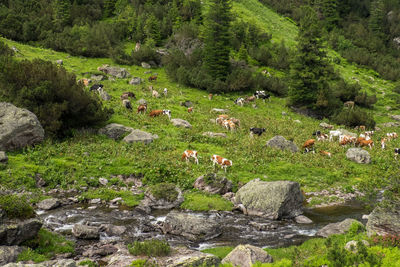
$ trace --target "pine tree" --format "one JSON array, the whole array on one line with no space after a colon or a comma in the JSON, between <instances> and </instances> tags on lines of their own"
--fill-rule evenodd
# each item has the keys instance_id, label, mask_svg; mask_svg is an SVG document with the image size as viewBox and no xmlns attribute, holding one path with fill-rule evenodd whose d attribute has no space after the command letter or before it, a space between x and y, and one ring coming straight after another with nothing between
<instances>
[{"instance_id":1,"label":"pine tree","mask_svg":"<svg viewBox=\"0 0 400 267\"><path fill-rule=\"evenodd\" d=\"M375 0L371 3L370 12L369 23L369 27L374 33L379 35L383 33L385 13L384 10L384 2L381 0Z\"/></svg>"},{"instance_id":2,"label":"pine tree","mask_svg":"<svg viewBox=\"0 0 400 267\"><path fill-rule=\"evenodd\" d=\"M327 28L325 29L331 30L337 25L340 18L339 17L338 9L337 4L337 0L320 0L319 3L319 9L321 10L325 27Z\"/></svg>"},{"instance_id":3,"label":"pine tree","mask_svg":"<svg viewBox=\"0 0 400 267\"><path fill-rule=\"evenodd\" d=\"M117 0L105 0L104 3L104 16L106 17L110 17L114 15L115 8Z\"/></svg>"},{"instance_id":4,"label":"pine tree","mask_svg":"<svg viewBox=\"0 0 400 267\"><path fill-rule=\"evenodd\" d=\"M323 42L321 38L322 34L318 18L314 10L311 7L307 6L303 8L305 16L301 19L298 40L297 51L296 56L291 68L291 84L289 92L289 104L299 107L304 107L318 111L324 111L329 107L332 99L328 80L332 77L333 71L332 67L328 63L324 49Z\"/></svg>"},{"instance_id":5,"label":"pine tree","mask_svg":"<svg viewBox=\"0 0 400 267\"><path fill-rule=\"evenodd\" d=\"M60 28L68 24L70 19L70 12L71 4L69 0L55 0L54 5L54 17L55 15L54 21L56 25Z\"/></svg>"},{"instance_id":6,"label":"pine tree","mask_svg":"<svg viewBox=\"0 0 400 267\"><path fill-rule=\"evenodd\" d=\"M230 24L232 19L231 10L231 4L230 0L211 0L209 10L205 19L205 48L204 65L209 75L215 79L218 79L224 81L229 73L230 69L229 55L230 53Z\"/></svg>"},{"instance_id":7,"label":"pine tree","mask_svg":"<svg viewBox=\"0 0 400 267\"><path fill-rule=\"evenodd\" d=\"M144 28L144 31L146 35L146 38L154 40L155 44L159 44L161 40L161 32L159 23L155 16L152 14L151 14L146 21Z\"/></svg>"}]
</instances>

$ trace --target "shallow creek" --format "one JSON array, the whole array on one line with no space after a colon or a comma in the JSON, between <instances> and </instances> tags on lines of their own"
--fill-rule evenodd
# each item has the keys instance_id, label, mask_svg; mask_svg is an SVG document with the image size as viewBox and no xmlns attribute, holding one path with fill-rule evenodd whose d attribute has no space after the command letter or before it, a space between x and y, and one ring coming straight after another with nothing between
<instances>
[{"instance_id":1,"label":"shallow creek","mask_svg":"<svg viewBox=\"0 0 400 267\"><path fill-rule=\"evenodd\" d=\"M328 223L341 221L347 218L353 218L362 221L361 216L367 212L355 202L347 205L309 210L305 211L306 216L313 220L313 224L297 224L291 220L285 221L273 221L258 217L248 216L235 212L210 212L206 213L196 212L190 212L199 216L209 215L216 216L221 223L222 231L221 235L210 240L199 242L192 242L182 237L163 234L160 228L168 211L158 211L147 215L135 210L123 210L100 207L89 209L84 205L67 206L54 210L38 213L43 220L45 226L59 233L72 237L71 232L74 224L81 223L96 226L106 225L125 226L127 231L119 236L108 235L105 231L101 232L100 240L117 240L131 242L135 240L140 240L157 237L163 237L172 245L184 245L197 249L220 246L234 246L240 244L251 244L262 247L282 247L301 243L310 238L315 237L316 232Z\"/></svg>"}]
</instances>

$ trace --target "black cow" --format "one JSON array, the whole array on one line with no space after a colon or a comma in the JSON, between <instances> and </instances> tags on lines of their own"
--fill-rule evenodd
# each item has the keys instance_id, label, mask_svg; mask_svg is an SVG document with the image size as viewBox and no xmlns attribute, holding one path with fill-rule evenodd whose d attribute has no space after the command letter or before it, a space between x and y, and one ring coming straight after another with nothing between
<instances>
[{"instance_id":1,"label":"black cow","mask_svg":"<svg viewBox=\"0 0 400 267\"><path fill-rule=\"evenodd\" d=\"M397 156L400 155L400 148L395 148L394 151L395 155L395 159L397 159Z\"/></svg>"},{"instance_id":2,"label":"black cow","mask_svg":"<svg viewBox=\"0 0 400 267\"><path fill-rule=\"evenodd\" d=\"M256 91L254 94L254 96L258 99L262 99L264 102L266 99L270 100L270 94L266 94L265 91Z\"/></svg>"},{"instance_id":3,"label":"black cow","mask_svg":"<svg viewBox=\"0 0 400 267\"><path fill-rule=\"evenodd\" d=\"M101 84L94 84L94 85L90 87L90 91L98 91L96 90L101 89L105 86Z\"/></svg>"},{"instance_id":4,"label":"black cow","mask_svg":"<svg viewBox=\"0 0 400 267\"><path fill-rule=\"evenodd\" d=\"M250 135L253 136L255 134L259 136L261 136L264 131L265 133L266 129L264 128L250 128Z\"/></svg>"},{"instance_id":5,"label":"black cow","mask_svg":"<svg viewBox=\"0 0 400 267\"><path fill-rule=\"evenodd\" d=\"M316 131L311 134L314 136L320 136L321 135L321 131L319 130Z\"/></svg>"}]
</instances>

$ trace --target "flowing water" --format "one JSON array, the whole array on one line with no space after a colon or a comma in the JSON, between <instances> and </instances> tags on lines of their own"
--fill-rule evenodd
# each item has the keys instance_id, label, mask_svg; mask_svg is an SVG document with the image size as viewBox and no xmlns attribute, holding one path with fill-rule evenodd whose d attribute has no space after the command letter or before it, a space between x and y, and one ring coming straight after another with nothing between
<instances>
[{"instance_id":1,"label":"flowing water","mask_svg":"<svg viewBox=\"0 0 400 267\"><path fill-rule=\"evenodd\" d=\"M240 213L230 212L190 212L198 216L214 216L220 223L222 234L210 240L199 242L193 242L181 237L162 233L160 227L169 211L158 211L151 214L144 214L135 210L122 210L100 207L89 209L83 205L66 206L58 209L39 213L40 217L44 220L44 225L54 231L65 235L70 236L74 224L79 223L104 227L108 225L125 226L127 231L118 236L102 231L99 240L118 240L130 242L152 238L164 238L172 245L184 245L197 249L220 246L234 246L240 244L250 244L262 247L280 247L299 244L310 238L315 237L316 232L328 223L341 221L347 218L353 218L362 221L361 216L367 212L355 202L347 205L309 210L305 212L306 216L313 220L313 224L297 224L291 220L283 221L275 221L253 216L247 216Z\"/></svg>"}]
</instances>

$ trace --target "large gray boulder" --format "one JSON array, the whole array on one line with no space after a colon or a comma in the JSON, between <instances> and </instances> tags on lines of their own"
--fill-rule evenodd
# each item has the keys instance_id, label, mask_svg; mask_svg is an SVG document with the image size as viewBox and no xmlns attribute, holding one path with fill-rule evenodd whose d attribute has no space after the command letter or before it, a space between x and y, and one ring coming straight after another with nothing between
<instances>
[{"instance_id":1,"label":"large gray boulder","mask_svg":"<svg viewBox=\"0 0 400 267\"><path fill-rule=\"evenodd\" d=\"M18 108L10 103L0 102L0 150L7 151L14 150L22 148L26 146L33 145L42 142L44 138L44 130L42 127L35 114L25 109Z\"/></svg>"},{"instance_id":2,"label":"large gray boulder","mask_svg":"<svg viewBox=\"0 0 400 267\"><path fill-rule=\"evenodd\" d=\"M371 161L371 157L369 153L365 150L361 148L349 148L346 153L346 157L350 160L351 160L357 163L364 164L369 164Z\"/></svg>"},{"instance_id":3,"label":"large gray boulder","mask_svg":"<svg viewBox=\"0 0 400 267\"><path fill-rule=\"evenodd\" d=\"M18 246L0 246L0 266L3 266L8 263L12 262L16 262L18 256L23 250L23 248Z\"/></svg>"},{"instance_id":4,"label":"large gray boulder","mask_svg":"<svg viewBox=\"0 0 400 267\"><path fill-rule=\"evenodd\" d=\"M109 75L113 76L117 78L125 78L131 75L129 73L125 68L115 67L110 66L107 64L100 67L98 67L98 70L103 72Z\"/></svg>"},{"instance_id":5,"label":"large gray boulder","mask_svg":"<svg viewBox=\"0 0 400 267\"><path fill-rule=\"evenodd\" d=\"M291 141L286 140L283 136L276 136L274 137L268 141L267 140L266 146L269 147L282 150L286 150L290 151L294 153L299 151L298 147Z\"/></svg>"},{"instance_id":6,"label":"large gray boulder","mask_svg":"<svg viewBox=\"0 0 400 267\"><path fill-rule=\"evenodd\" d=\"M203 253L199 251L193 250L183 247L177 247L172 249L172 252L170 256L164 257L157 259L158 266L175 267L183 267L204 266L218 266L220 262L219 258L211 254Z\"/></svg>"},{"instance_id":7,"label":"large gray boulder","mask_svg":"<svg viewBox=\"0 0 400 267\"><path fill-rule=\"evenodd\" d=\"M100 236L100 231L99 227L94 226L90 226L81 224L76 224L73 226L72 233L76 238L80 239L93 240L93 239L98 240Z\"/></svg>"},{"instance_id":8,"label":"large gray boulder","mask_svg":"<svg viewBox=\"0 0 400 267\"><path fill-rule=\"evenodd\" d=\"M179 206L184 200L183 194L181 190L177 187L175 186L176 187L171 190L175 190L176 195L177 194L175 199L161 198L157 197L152 194L151 190L147 190L145 193L144 199L142 200L140 204L140 208L161 209L171 209Z\"/></svg>"},{"instance_id":9,"label":"large gray boulder","mask_svg":"<svg viewBox=\"0 0 400 267\"><path fill-rule=\"evenodd\" d=\"M388 235L400 236L400 208L398 204L396 208L388 208L390 207L385 208L380 206L376 207L370 215L369 214L367 225L366 224L367 234L370 236L375 234L383 236Z\"/></svg>"},{"instance_id":10,"label":"large gray boulder","mask_svg":"<svg viewBox=\"0 0 400 267\"><path fill-rule=\"evenodd\" d=\"M133 77L129 82L130 85L140 85L143 81L144 80L139 77Z\"/></svg>"},{"instance_id":11,"label":"large gray boulder","mask_svg":"<svg viewBox=\"0 0 400 267\"><path fill-rule=\"evenodd\" d=\"M188 128L192 128L192 126L188 121L181 119L172 119L171 121L174 126L179 127Z\"/></svg>"},{"instance_id":12,"label":"large gray boulder","mask_svg":"<svg viewBox=\"0 0 400 267\"><path fill-rule=\"evenodd\" d=\"M19 222L15 221L4 223L0 225L0 245L6 245L8 246L19 245L24 242L32 239L36 237L38 232L42 226L42 222L36 219L28 219L30 220L21 221Z\"/></svg>"},{"instance_id":13,"label":"large gray boulder","mask_svg":"<svg viewBox=\"0 0 400 267\"><path fill-rule=\"evenodd\" d=\"M145 144L149 144L150 143L154 141L152 140L158 139L158 135L154 134L152 134L139 130L136 129L132 130L130 134L126 136L123 140L124 142L129 143L141 142Z\"/></svg>"},{"instance_id":14,"label":"large gray boulder","mask_svg":"<svg viewBox=\"0 0 400 267\"><path fill-rule=\"evenodd\" d=\"M214 173L210 173L210 174L203 175L197 178L193 186L198 189L212 194L218 194L223 195L228 192L232 192L232 182L225 177L218 176Z\"/></svg>"},{"instance_id":15,"label":"large gray boulder","mask_svg":"<svg viewBox=\"0 0 400 267\"><path fill-rule=\"evenodd\" d=\"M390 115L391 118L397 121L400 121L400 115Z\"/></svg>"},{"instance_id":16,"label":"large gray boulder","mask_svg":"<svg viewBox=\"0 0 400 267\"><path fill-rule=\"evenodd\" d=\"M296 182L284 181L266 182L256 179L249 182L238 190L235 196L235 200L234 201L236 205L244 207L243 211L248 214L260 216L272 219L293 218L303 213L302 205L303 201L303 196L300 189L300 185Z\"/></svg>"},{"instance_id":17,"label":"large gray boulder","mask_svg":"<svg viewBox=\"0 0 400 267\"><path fill-rule=\"evenodd\" d=\"M121 138L124 135L128 133L132 132L133 128L129 127L119 124L115 123L111 123L100 129L98 133L106 135L106 136L115 140L117 140Z\"/></svg>"},{"instance_id":18,"label":"large gray boulder","mask_svg":"<svg viewBox=\"0 0 400 267\"><path fill-rule=\"evenodd\" d=\"M356 223L361 225L362 227L362 223L354 219L352 219L348 218L340 222L335 223L331 223L325 226L319 230L316 234L317 236L328 237L334 234L343 234L347 232L350 228L353 223Z\"/></svg>"},{"instance_id":19,"label":"large gray boulder","mask_svg":"<svg viewBox=\"0 0 400 267\"><path fill-rule=\"evenodd\" d=\"M0 163L5 164L9 163L8 162L8 158L5 152L4 151L0 151Z\"/></svg>"},{"instance_id":20,"label":"large gray boulder","mask_svg":"<svg viewBox=\"0 0 400 267\"><path fill-rule=\"evenodd\" d=\"M58 199L54 198L49 198L51 199L45 199L39 202L37 205L38 208L44 210L49 210L54 209L60 206L61 204L61 203Z\"/></svg>"},{"instance_id":21,"label":"large gray boulder","mask_svg":"<svg viewBox=\"0 0 400 267\"><path fill-rule=\"evenodd\" d=\"M245 267L250 267L257 262L264 263L272 263L273 261L272 256L262 249L251 245L238 245L235 249L228 254L222 261L222 263L230 263L234 266Z\"/></svg>"},{"instance_id":22,"label":"large gray boulder","mask_svg":"<svg viewBox=\"0 0 400 267\"><path fill-rule=\"evenodd\" d=\"M182 236L192 241L198 241L211 239L221 234L220 224L215 216L209 215L185 213L173 210L167 215L162 229L165 234L169 233L169 234Z\"/></svg>"}]
</instances>

